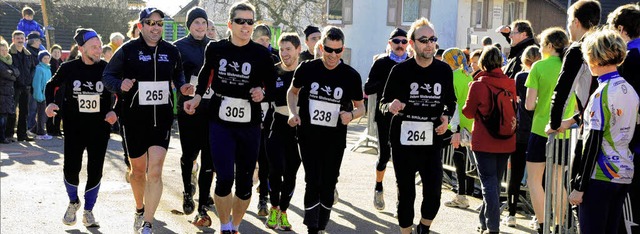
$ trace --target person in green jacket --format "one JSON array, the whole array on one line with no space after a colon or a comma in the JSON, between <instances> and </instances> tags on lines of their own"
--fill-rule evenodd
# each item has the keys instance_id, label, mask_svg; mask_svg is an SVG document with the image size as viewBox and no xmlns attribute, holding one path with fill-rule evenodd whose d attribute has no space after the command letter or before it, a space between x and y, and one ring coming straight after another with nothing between
<instances>
[{"instance_id":1,"label":"person in green jacket","mask_svg":"<svg viewBox=\"0 0 640 234\"><path fill-rule=\"evenodd\" d=\"M472 195L474 190L474 179L466 175L467 150L466 146L469 146L470 141L469 137L473 126L473 119L470 119L461 114L462 107L464 106L464 101L458 101L456 107L457 109L449 126L449 128L453 134L451 139L451 143L454 147L453 161L456 168L456 174L458 183L457 196L443 204L448 207L469 208L469 203L465 195ZM447 63L453 70L453 79L455 94L457 100L466 100L469 92L469 85L473 80L471 76L467 73L468 69L468 63L464 54L459 48L450 48L445 51L443 55L443 61Z\"/></svg>"}]
</instances>

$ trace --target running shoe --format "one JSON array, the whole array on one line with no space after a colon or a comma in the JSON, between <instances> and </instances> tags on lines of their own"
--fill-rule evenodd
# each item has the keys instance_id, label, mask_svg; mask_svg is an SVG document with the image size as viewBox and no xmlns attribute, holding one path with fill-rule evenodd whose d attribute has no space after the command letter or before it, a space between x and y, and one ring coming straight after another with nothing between
<instances>
[{"instance_id":1,"label":"running shoe","mask_svg":"<svg viewBox=\"0 0 640 234\"><path fill-rule=\"evenodd\" d=\"M81 203L79 202L77 203L69 203L68 207L62 220L64 224L70 226L75 225L76 221L76 212L80 209Z\"/></svg>"},{"instance_id":2,"label":"running shoe","mask_svg":"<svg viewBox=\"0 0 640 234\"><path fill-rule=\"evenodd\" d=\"M267 202L266 198L260 198L257 208L258 210L258 216L264 217L269 215L269 213L267 207Z\"/></svg>"},{"instance_id":3,"label":"running shoe","mask_svg":"<svg viewBox=\"0 0 640 234\"><path fill-rule=\"evenodd\" d=\"M152 224L150 222L146 222L146 220L138 230L138 233L143 234L152 234Z\"/></svg>"},{"instance_id":4,"label":"running shoe","mask_svg":"<svg viewBox=\"0 0 640 234\"><path fill-rule=\"evenodd\" d=\"M99 225L96 221L94 216L91 210L84 210L83 217L83 223L85 227L99 227Z\"/></svg>"},{"instance_id":5,"label":"running shoe","mask_svg":"<svg viewBox=\"0 0 640 234\"><path fill-rule=\"evenodd\" d=\"M374 191L374 207L378 210L384 210L385 208L384 194L383 191Z\"/></svg>"},{"instance_id":6,"label":"running shoe","mask_svg":"<svg viewBox=\"0 0 640 234\"><path fill-rule=\"evenodd\" d=\"M469 207L469 203L467 198L465 196L461 195L456 195L453 199L444 203L445 206L450 207L454 207L461 208L465 209Z\"/></svg>"},{"instance_id":7,"label":"running shoe","mask_svg":"<svg viewBox=\"0 0 640 234\"><path fill-rule=\"evenodd\" d=\"M515 216L505 216L502 221L503 224L508 226L509 227L516 227L516 220Z\"/></svg>"},{"instance_id":8,"label":"running shoe","mask_svg":"<svg viewBox=\"0 0 640 234\"><path fill-rule=\"evenodd\" d=\"M277 228L278 224L278 220L279 214L280 213L278 209L271 207L273 208L270 208L268 217L265 223L266 227L272 229L273 229Z\"/></svg>"},{"instance_id":9,"label":"running shoe","mask_svg":"<svg viewBox=\"0 0 640 234\"><path fill-rule=\"evenodd\" d=\"M186 215L189 215L193 213L195 208L195 204L192 197L193 197L192 195L186 192L183 192L183 210Z\"/></svg>"},{"instance_id":10,"label":"running shoe","mask_svg":"<svg viewBox=\"0 0 640 234\"><path fill-rule=\"evenodd\" d=\"M46 135L38 135L37 134L36 139L41 140L52 140L50 139L54 138L49 135L45 134Z\"/></svg>"},{"instance_id":11,"label":"running shoe","mask_svg":"<svg viewBox=\"0 0 640 234\"><path fill-rule=\"evenodd\" d=\"M143 218L144 212L138 213L136 212L134 215L134 223L133 225L134 233L137 233L142 226L144 222Z\"/></svg>"},{"instance_id":12,"label":"running shoe","mask_svg":"<svg viewBox=\"0 0 640 234\"><path fill-rule=\"evenodd\" d=\"M203 211L199 211L194 220L192 223L194 225L198 227L210 227L212 223L212 221L210 217L206 212L204 209Z\"/></svg>"},{"instance_id":13,"label":"running shoe","mask_svg":"<svg viewBox=\"0 0 640 234\"><path fill-rule=\"evenodd\" d=\"M281 230L286 231L290 231L292 230L292 226L288 221L287 213L285 212L278 212L280 213L278 219L278 229Z\"/></svg>"}]
</instances>

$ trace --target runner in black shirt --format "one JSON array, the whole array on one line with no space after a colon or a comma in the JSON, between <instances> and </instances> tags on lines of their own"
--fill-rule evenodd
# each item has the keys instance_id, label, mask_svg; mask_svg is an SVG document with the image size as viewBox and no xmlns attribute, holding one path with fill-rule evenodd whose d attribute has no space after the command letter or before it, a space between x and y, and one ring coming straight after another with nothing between
<instances>
[{"instance_id":1,"label":"runner in black shirt","mask_svg":"<svg viewBox=\"0 0 640 234\"><path fill-rule=\"evenodd\" d=\"M305 207L304 222L308 229L309 233L316 233L326 228L334 200L334 192L337 181L346 143L347 124L354 119L363 116L365 111L360 75L351 67L341 62L340 58L344 49L344 34L339 28L329 27L323 32L320 47L324 52L320 59L303 62L295 71L294 78L287 95L288 107L290 115L288 122L292 126L298 125L298 137L301 156L306 175L305 179L306 185L304 203ZM297 108L298 104L300 108L298 113Z\"/></svg>"},{"instance_id":2,"label":"runner in black shirt","mask_svg":"<svg viewBox=\"0 0 640 234\"><path fill-rule=\"evenodd\" d=\"M391 157L388 134L389 134L389 123L391 119L389 115L385 115L379 110L380 103L386 82L392 67L408 58L408 54L406 52L406 48L408 43L406 31L397 27L391 33L388 43L391 49L388 55L377 59L372 66L369 75L368 79L364 86L364 90L367 95L377 94L375 117L375 121L378 127L379 157L376 167L376 183L374 195L374 207L378 210L384 210L385 206L382 183L387 165Z\"/></svg>"},{"instance_id":3,"label":"runner in black shirt","mask_svg":"<svg viewBox=\"0 0 640 234\"><path fill-rule=\"evenodd\" d=\"M118 93L122 102L120 114L124 139L132 167L131 184L136 205L136 213L134 217L134 228L143 233L151 233L155 213L161 199L163 187L162 180L162 173L164 162L170 139L170 132L173 121L173 98L169 88L172 82L184 96L193 93L193 85L185 84L180 53L177 48L162 39L164 13L156 8L147 8L140 11L138 27L141 32L141 37L127 42L118 49L104 71L103 80L106 88L113 92Z\"/></svg>"},{"instance_id":4,"label":"runner in black shirt","mask_svg":"<svg viewBox=\"0 0 640 234\"><path fill-rule=\"evenodd\" d=\"M453 74L449 65L434 58L436 37L433 25L426 18L422 18L413 23L409 32L410 43L415 52L415 57L398 64L392 69L386 84L381 102L381 109L383 113L393 114L390 127L390 141L398 190L398 217L401 233L407 234L411 233L414 215L415 185L415 173L419 172L423 183L422 190L423 199L421 207L421 219L417 229L417 233L428 233L432 222L436 215L440 205L442 178L443 174L440 150L443 141L440 136L446 132L449 119L453 116L456 106L456 99L453 84Z\"/></svg>"},{"instance_id":5,"label":"runner in black shirt","mask_svg":"<svg viewBox=\"0 0 640 234\"><path fill-rule=\"evenodd\" d=\"M84 195L85 201L83 219L84 226L93 227L98 225L93 215L92 210L96 202L100 187L104 161L110 132L110 125L114 124L117 119L116 114L112 111L111 98L111 93L106 90L101 80L103 71L107 63L99 58L102 51L102 43L97 33L91 29L77 29L74 39L83 55L80 59L73 60L62 64L57 72L46 85L45 94L48 105L45 111L49 117L53 117L61 111L64 115L65 136L64 141L64 165L63 169L65 186L70 202L62 222L67 225L74 225L76 221L76 212L80 207L81 203L78 195L79 175L82 167L83 153L87 149L87 182ZM57 88L64 91L61 107L55 103L54 93Z\"/></svg>"},{"instance_id":6,"label":"runner in black shirt","mask_svg":"<svg viewBox=\"0 0 640 234\"><path fill-rule=\"evenodd\" d=\"M270 132L267 136L266 147L269 164L269 178L270 198L272 207L269 211L269 215L266 222L267 228L276 228L282 230L291 230L292 228L286 213L295 187L296 177L301 161L298 149L296 134L296 129L288 125L288 120L289 112L287 106L287 90L290 86L293 78L294 71L297 66L301 45L299 37L293 33L286 33L281 35L279 43L281 62L275 65L277 74L275 85L270 93L271 98L275 107L269 114L273 119L269 122L265 122L265 125L269 125Z\"/></svg>"},{"instance_id":7,"label":"runner in black shirt","mask_svg":"<svg viewBox=\"0 0 640 234\"><path fill-rule=\"evenodd\" d=\"M260 142L261 107L260 102L264 99L263 86L267 86L275 79L275 72L271 56L267 49L251 40L251 36L253 29L255 9L251 4L241 2L233 5L230 10L230 16L227 25L231 32L230 38L216 42L210 42L205 51L205 62L198 76L198 84L194 98L184 103L184 109L189 115L194 113L209 86L214 93L209 105L209 119L210 145L217 176L214 199L221 225L220 229L222 233L236 233L250 202L253 172L255 168L259 150ZM235 196L230 194L235 180L236 189ZM233 210L233 221L230 217Z\"/></svg>"}]
</instances>

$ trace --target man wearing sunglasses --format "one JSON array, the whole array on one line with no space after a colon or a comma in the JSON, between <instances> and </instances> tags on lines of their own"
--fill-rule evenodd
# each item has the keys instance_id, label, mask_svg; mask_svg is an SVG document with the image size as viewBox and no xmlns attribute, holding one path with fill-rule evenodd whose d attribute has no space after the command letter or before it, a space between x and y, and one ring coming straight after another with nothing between
<instances>
[{"instance_id":1,"label":"man wearing sunglasses","mask_svg":"<svg viewBox=\"0 0 640 234\"><path fill-rule=\"evenodd\" d=\"M529 21L525 20L518 20L511 23L511 26L502 26L496 30L496 31L501 33L510 44L511 46L510 53L507 59L507 64L503 68L504 74L513 79L515 79L516 74L522 70L521 56L524 51L528 46L533 45L537 45L534 38L533 30Z\"/></svg>"},{"instance_id":2,"label":"man wearing sunglasses","mask_svg":"<svg viewBox=\"0 0 640 234\"><path fill-rule=\"evenodd\" d=\"M292 83L287 93L287 105L290 113L288 122L290 126L298 128L298 143L305 173L306 186L304 200L305 211L304 222L308 229L309 233L318 233L326 228L334 201L334 192L337 181L346 143L347 124L356 118L363 116L365 111L360 75L351 67L340 61L344 48L344 34L338 27L329 27L324 30L320 43L319 48L324 51L321 58L304 62L296 69Z\"/></svg>"},{"instance_id":3,"label":"man wearing sunglasses","mask_svg":"<svg viewBox=\"0 0 640 234\"><path fill-rule=\"evenodd\" d=\"M385 206L382 184L385 172L386 166L391 156L388 137L390 116L385 115L379 110L380 101L389 74L393 66L407 59L409 55L405 52L408 44L407 33L403 29L397 28L391 32L388 44L391 49L388 55L377 59L372 66L369 75L369 77L364 87L365 94L370 95L377 94L375 120L378 128L379 158L376 167L376 185L374 191L374 207L378 210L384 210Z\"/></svg>"},{"instance_id":4,"label":"man wearing sunglasses","mask_svg":"<svg viewBox=\"0 0 640 234\"><path fill-rule=\"evenodd\" d=\"M408 34L410 38L409 42L415 51L415 56L393 67L385 86L380 108L383 113L393 115L390 125L389 137L398 192L398 220L401 233L406 234L411 233L414 217L414 201L416 196L415 185L415 173L419 173L423 184L422 188L421 219L416 229L417 233L429 233L430 226L438 211L440 205L442 178L443 174L440 150L443 142L442 136L447 130L449 121L455 110L456 100L453 84L453 74L449 65L435 58L437 39L433 25L426 18L421 18L412 24Z\"/></svg>"},{"instance_id":5,"label":"man wearing sunglasses","mask_svg":"<svg viewBox=\"0 0 640 234\"><path fill-rule=\"evenodd\" d=\"M132 169L130 180L136 205L136 211L133 228L142 233L151 233L155 212L159 204L163 190L162 177L163 166L169 142L173 120L173 98L170 89L171 82L178 87L183 95L193 94L193 86L185 82L180 54L177 48L162 39L164 13L156 8L146 8L140 12L137 26L141 33L141 37L126 42L115 54L103 73L103 81L107 89L117 94L122 102L120 106L120 120L122 124L123 139L127 147Z\"/></svg>"},{"instance_id":6,"label":"man wearing sunglasses","mask_svg":"<svg viewBox=\"0 0 640 234\"><path fill-rule=\"evenodd\" d=\"M251 41L255 14L254 6L245 2L233 4L229 12L229 19L227 25L231 32L231 37L217 42L210 42L205 51L205 62L198 76L198 83L194 98L184 103L184 109L187 114L194 114L209 86L214 93L209 103L209 131L212 160L215 166L217 175L214 199L221 226L219 230L224 234L237 233L251 198L252 192L252 177L257 161L260 143L261 106L260 102L264 99L263 86L272 87L276 74L270 52L263 46ZM235 193L231 194L234 183L236 188ZM233 212L233 221L230 217Z\"/></svg>"}]
</instances>

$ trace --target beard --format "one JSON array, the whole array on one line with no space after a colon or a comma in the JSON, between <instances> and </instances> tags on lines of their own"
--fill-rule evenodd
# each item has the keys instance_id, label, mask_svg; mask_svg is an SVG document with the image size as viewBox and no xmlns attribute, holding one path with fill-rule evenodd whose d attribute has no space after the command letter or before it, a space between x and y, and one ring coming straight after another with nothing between
<instances>
[{"instance_id":1,"label":"beard","mask_svg":"<svg viewBox=\"0 0 640 234\"><path fill-rule=\"evenodd\" d=\"M417 56L424 59L432 59L434 57L435 53L436 52L427 52L424 50L421 51L416 53Z\"/></svg>"}]
</instances>

